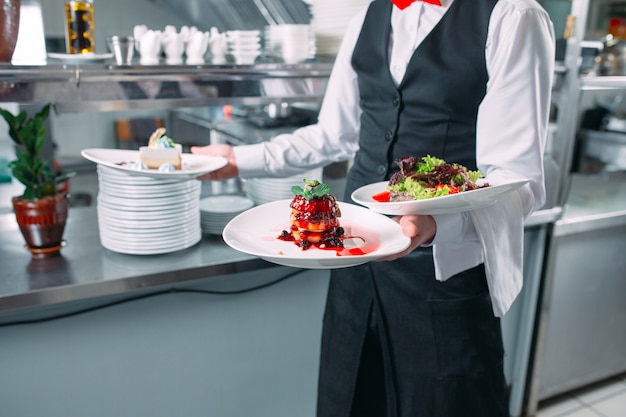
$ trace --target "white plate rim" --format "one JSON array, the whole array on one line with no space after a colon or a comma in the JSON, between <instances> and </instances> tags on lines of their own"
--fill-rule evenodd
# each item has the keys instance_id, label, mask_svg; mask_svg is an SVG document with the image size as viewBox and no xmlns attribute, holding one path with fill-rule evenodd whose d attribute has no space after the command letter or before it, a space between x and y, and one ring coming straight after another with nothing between
<instances>
[{"instance_id":1,"label":"white plate rim","mask_svg":"<svg viewBox=\"0 0 626 417\"><path fill-rule=\"evenodd\" d=\"M106 148L90 148L81 150L81 155L85 158L98 164L134 175L139 176L166 179L192 179L201 175L214 171L223 167L227 164L227 160L222 157L218 157L186 153L181 154L183 169L172 172L160 172L156 170L135 170L126 166L117 165L117 163L126 162L133 162L138 159L139 151L135 150L112 149Z\"/></svg>"},{"instance_id":2,"label":"white plate rim","mask_svg":"<svg viewBox=\"0 0 626 417\"><path fill-rule=\"evenodd\" d=\"M57 59L66 62L97 62L112 58L114 53L107 53L103 54L93 53L77 54L57 53L51 52L46 55L50 58Z\"/></svg>"},{"instance_id":3,"label":"white plate rim","mask_svg":"<svg viewBox=\"0 0 626 417\"><path fill-rule=\"evenodd\" d=\"M292 267L314 269L329 269L349 267L358 265L400 252L408 247L411 240L403 234L398 223L389 218L362 207L348 203L339 202L339 206L342 212L340 223L343 227L359 229L366 227L371 228L374 223L381 224L385 227L379 227L369 232L378 234L382 247L364 255L348 256L337 256L335 251L312 248L305 251L300 250L293 242L281 241L275 238L282 228L289 227L290 199L284 199L257 206L240 214L234 218L225 226L222 236L226 244L238 251L259 257L273 263ZM255 224L255 231L245 227L250 221ZM263 223L257 220L264 219Z\"/></svg>"},{"instance_id":4,"label":"white plate rim","mask_svg":"<svg viewBox=\"0 0 626 417\"><path fill-rule=\"evenodd\" d=\"M529 179L519 179L503 181L491 181L487 179L491 186L478 189L445 196L421 200L397 202L377 202L370 197L385 190L389 181L384 181L366 185L355 190L351 195L353 201L381 214L392 215L403 215L414 214L431 215L455 213L474 210L486 207L496 202L498 198L522 186L530 181Z\"/></svg>"}]
</instances>

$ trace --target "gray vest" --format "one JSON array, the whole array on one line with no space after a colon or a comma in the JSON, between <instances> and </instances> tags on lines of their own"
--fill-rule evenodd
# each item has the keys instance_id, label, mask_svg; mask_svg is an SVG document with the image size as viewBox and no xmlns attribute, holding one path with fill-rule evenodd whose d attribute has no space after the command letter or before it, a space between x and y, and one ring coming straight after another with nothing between
<instances>
[{"instance_id":1,"label":"gray vest","mask_svg":"<svg viewBox=\"0 0 626 417\"><path fill-rule=\"evenodd\" d=\"M361 118L360 147L348 178L346 200L354 189L366 184L386 180L397 170L394 159L408 155L423 156L428 154L475 169L476 124L478 107L485 94L488 77L485 60L485 49L489 19L496 0L456 0L441 20L415 51L408 65L405 76L397 88L389 71L388 46L392 5L389 0L375 0L370 6L352 57L352 65L358 76L362 114Z\"/></svg>"}]
</instances>

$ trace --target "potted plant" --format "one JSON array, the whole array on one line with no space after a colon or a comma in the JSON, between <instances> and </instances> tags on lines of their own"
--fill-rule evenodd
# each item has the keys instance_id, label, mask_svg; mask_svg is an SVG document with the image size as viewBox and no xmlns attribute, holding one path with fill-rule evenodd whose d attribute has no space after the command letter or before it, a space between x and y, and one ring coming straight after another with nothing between
<instances>
[{"instance_id":1,"label":"potted plant","mask_svg":"<svg viewBox=\"0 0 626 417\"><path fill-rule=\"evenodd\" d=\"M69 193L59 190L56 185L68 179L68 175L58 175L50 163L43 158L41 152L44 145L46 128L45 123L50 113L51 105L47 104L31 118L24 109L16 115L0 107L0 114L8 124L9 130L9 135L16 145L16 159L10 162L9 166L14 177L25 186L23 194L12 198L13 207L19 227L25 239L28 250L36 257L45 257L59 254L60 250L63 245L63 237L69 206Z\"/></svg>"}]
</instances>

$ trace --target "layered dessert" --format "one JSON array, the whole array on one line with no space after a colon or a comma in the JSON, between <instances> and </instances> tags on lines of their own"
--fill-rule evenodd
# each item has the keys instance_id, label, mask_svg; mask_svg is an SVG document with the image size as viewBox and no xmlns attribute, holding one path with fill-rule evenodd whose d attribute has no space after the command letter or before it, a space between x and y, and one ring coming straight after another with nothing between
<instances>
[{"instance_id":1,"label":"layered dessert","mask_svg":"<svg viewBox=\"0 0 626 417\"><path fill-rule=\"evenodd\" d=\"M174 143L174 140L166 136L166 128L158 128L151 136L147 146L143 146L139 148L139 162L144 165L148 169L156 169L162 171L182 170L182 160L181 156L182 150L182 145Z\"/></svg>"},{"instance_id":2,"label":"layered dessert","mask_svg":"<svg viewBox=\"0 0 626 417\"><path fill-rule=\"evenodd\" d=\"M290 204L291 211L290 218L290 229L282 231L278 238L287 241L292 241L302 249L306 250L313 246L323 249L343 248L344 231L339 222L341 215L340 209L335 196L331 195L329 186L318 181L304 179L305 187L297 186L292 187L292 191L295 195Z\"/></svg>"}]
</instances>

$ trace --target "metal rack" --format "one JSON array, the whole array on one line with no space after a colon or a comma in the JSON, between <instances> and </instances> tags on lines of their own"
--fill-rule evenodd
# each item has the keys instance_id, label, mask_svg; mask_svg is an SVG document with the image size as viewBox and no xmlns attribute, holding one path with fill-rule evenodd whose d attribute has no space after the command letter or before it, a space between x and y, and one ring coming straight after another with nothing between
<instances>
[{"instance_id":1,"label":"metal rack","mask_svg":"<svg viewBox=\"0 0 626 417\"><path fill-rule=\"evenodd\" d=\"M313 62L291 65L270 63L247 66L226 65L172 66L167 65L149 66L119 66L103 64L72 65L66 64L53 64L40 67L0 65L0 102L33 103L53 102L57 113L92 111L112 111L138 109L169 109L178 107L209 106L228 104L258 105L277 101L288 102L317 102L322 98L333 63Z\"/></svg>"}]
</instances>

